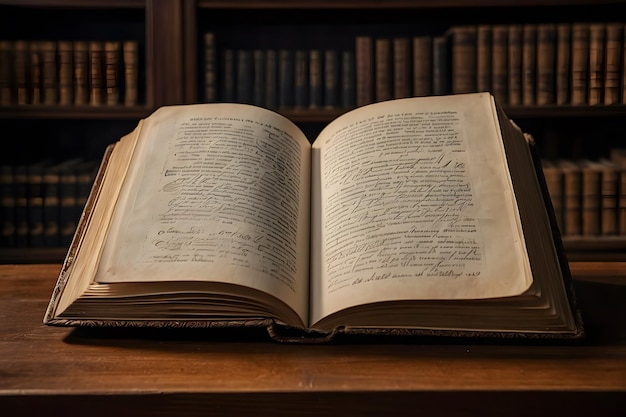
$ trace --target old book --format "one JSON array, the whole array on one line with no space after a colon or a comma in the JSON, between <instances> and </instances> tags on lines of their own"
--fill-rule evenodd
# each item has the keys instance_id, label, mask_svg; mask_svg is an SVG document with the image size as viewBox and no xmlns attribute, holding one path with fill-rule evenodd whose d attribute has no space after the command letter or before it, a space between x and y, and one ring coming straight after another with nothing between
<instances>
[{"instance_id":1,"label":"old book","mask_svg":"<svg viewBox=\"0 0 626 417\"><path fill-rule=\"evenodd\" d=\"M46 105L54 105L58 103L58 89L57 50L57 45L55 41L40 41L39 46L41 53L42 99L42 103Z\"/></svg>"},{"instance_id":2,"label":"old book","mask_svg":"<svg viewBox=\"0 0 626 417\"><path fill-rule=\"evenodd\" d=\"M433 55L432 53L433 61L432 95L444 95L450 93L450 75L449 70L450 64L448 48L449 44L447 36L435 36L433 39Z\"/></svg>"},{"instance_id":3,"label":"old book","mask_svg":"<svg viewBox=\"0 0 626 417\"><path fill-rule=\"evenodd\" d=\"M137 106L139 99L139 59L138 42L134 40L127 40L122 43L123 68L124 74L124 105L128 107Z\"/></svg>"},{"instance_id":4,"label":"old book","mask_svg":"<svg viewBox=\"0 0 626 417\"><path fill-rule=\"evenodd\" d=\"M104 44L100 41L89 41L89 61L90 99L89 104L92 106L99 106L104 104L105 100L105 90L104 67Z\"/></svg>"},{"instance_id":5,"label":"old book","mask_svg":"<svg viewBox=\"0 0 626 417\"><path fill-rule=\"evenodd\" d=\"M412 38L412 66L413 70L412 85L413 96L427 96L432 94L433 65L432 44L432 37L423 35Z\"/></svg>"},{"instance_id":6,"label":"old book","mask_svg":"<svg viewBox=\"0 0 626 417\"><path fill-rule=\"evenodd\" d=\"M375 63L374 40L371 36L356 36L355 41L355 103L357 107L372 103L375 101Z\"/></svg>"},{"instance_id":7,"label":"old book","mask_svg":"<svg viewBox=\"0 0 626 417\"><path fill-rule=\"evenodd\" d=\"M29 77L27 91L28 89L28 103L34 105L41 105L43 101L42 99L43 95L42 79L43 63L43 49L42 51L43 42L37 41L28 42L29 53L28 58L29 71L27 76Z\"/></svg>"},{"instance_id":8,"label":"old book","mask_svg":"<svg viewBox=\"0 0 626 417\"><path fill-rule=\"evenodd\" d=\"M73 85L73 70L74 66L73 61L73 57L74 53L73 48L73 43L70 41L58 41L58 83L59 89L58 100L58 104L64 106L68 106L72 104L74 100Z\"/></svg>"},{"instance_id":9,"label":"old book","mask_svg":"<svg viewBox=\"0 0 626 417\"><path fill-rule=\"evenodd\" d=\"M393 96L393 60L391 39L385 38L377 38L375 41L375 95L375 101L383 101L391 99Z\"/></svg>"},{"instance_id":10,"label":"old book","mask_svg":"<svg viewBox=\"0 0 626 417\"><path fill-rule=\"evenodd\" d=\"M451 90L452 94L475 92L477 85L477 64L476 60L477 38L477 30L475 26L467 25L469 26L454 26L449 29L447 33L450 40L451 48L450 54L451 60Z\"/></svg>"},{"instance_id":11,"label":"old book","mask_svg":"<svg viewBox=\"0 0 626 417\"><path fill-rule=\"evenodd\" d=\"M412 96L412 67L417 64L412 62L412 50L411 39L407 37L398 37L393 39L393 98L404 98ZM428 85L431 81L430 76L430 58L429 61L429 72Z\"/></svg>"},{"instance_id":12,"label":"old book","mask_svg":"<svg viewBox=\"0 0 626 417\"><path fill-rule=\"evenodd\" d=\"M16 225L16 193L14 183L13 170L13 166L9 164L0 165L0 246L5 247L16 247L15 237Z\"/></svg>"},{"instance_id":13,"label":"old book","mask_svg":"<svg viewBox=\"0 0 626 417\"><path fill-rule=\"evenodd\" d=\"M564 221L563 234L569 236L577 236L582 234L582 205L581 201L582 195L582 187L581 170L579 164L568 160L560 160L558 165L563 174L563 213Z\"/></svg>"},{"instance_id":14,"label":"old book","mask_svg":"<svg viewBox=\"0 0 626 417\"><path fill-rule=\"evenodd\" d=\"M9 106L13 104L13 96L12 92L14 87L13 82L13 67L12 69L13 61L13 42L5 40L0 40L0 106Z\"/></svg>"},{"instance_id":15,"label":"old book","mask_svg":"<svg viewBox=\"0 0 626 417\"><path fill-rule=\"evenodd\" d=\"M541 160L542 168L550 198L559 230L564 230L564 215L563 210L564 206L563 199L563 173L555 162L547 160Z\"/></svg>"},{"instance_id":16,"label":"old book","mask_svg":"<svg viewBox=\"0 0 626 417\"><path fill-rule=\"evenodd\" d=\"M281 49L279 52L279 97L278 105L280 109L293 108L295 103L295 97L294 93L295 87L295 55L294 51L286 49Z\"/></svg>"},{"instance_id":17,"label":"old book","mask_svg":"<svg viewBox=\"0 0 626 417\"><path fill-rule=\"evenodd\" d=\"M571 59L571 105L583 105L588 103L587 99L588 95L589 65L589 24L585 23L576 23L572 25L571 42L572 42Z\"/></svg>"},{"instance_id":18,"label":"old book","mask_svg":"<svg viewBox=\"0 0 626 417\"><path fill-rule=\"evenodd\" d=\"M624 47L624 24L620 23L607 23L606 28L606 45L605 54L604 81L603 104L608 105L620 103L620 82L622 67L622 55Z\"/></svg>"},{"instance_id":19,"label":"old book","mask_svg":"<svg viewBox=\"0 0 626 417\"><path fill-rule=\"evenodd\" d=\"M220 103L163 107L139 123L136 129L108 148L43 322L50 325L213 327L265 327L276 340L326 341L339 334L426 335L544 338L574 338L583 335L571 288L568 269L549 204L544 179L532 142L507 117L488 92L462 95L398 99L357 108L335 119L311 142L298 127L283 116L255 106Z\"/></svg>"},{"instance_id":20,"label":"old book","mask_svg":"<svg viewBox=\"0 0 626 417\"><path fill-rule=\"evenodd\" d=\"M308 107L309 99L309 54L307 50L295 50L295 64L294 68L295 72L294 79L294 106L301 109Z\"/></svg>"},{"instance_id":21,"label":"old book","mask_svg":"<svg viewBox=\"0 0 626 417\"><path fill-rule=\"evenodd\" d=\"M492 31L492 25L482 24L477 27L477 91L482 92L492 92L492 50L493 46Z\"/></svg>"},{"instance_id":22,"label":"old book","mask_svg":"<svg viewBox=\"0 0 626 417\"><path fill-rule=\"evenodd\" d=\"M350 51L341 51L341 67L340 72L341 76L340 81L340 97L341 107L348 109L356 106L356 65L354 52Z\"/></svg>"},{"instance_id":23,"label":"old book","mask_svg":"<svg viewBox=\"0 0 626 417\"><path fill-rule=\"evenodd\" d=\"M240 103L247 103L249 104L253 102L254 91L254 67L252 51L248 50L237 50L236 55L236 101Z\"/></svg>"},{"instance_id":24,"label":"old book","mask_svg":"<svg viewBox=\"0 0 626 417\"><path fill-rule=\"evenodd\" d=\"M225 102L236 102L236 88L235 86L236 82L235 78L236 67L235 50L229 48L224 50L222 62L222 72L221 82L222 86L221 95L221 100Z\"/></svg>"},{"instance_id":25,"label":"old book","mask_svg":"<svg viewBox=\"0 0 626 417\"><path fill-rule=\"evenodd\" d=\"M15 104L20 105L30 104L30 76L29 41L17 40L13 42L13 73L15 89Z\"/></svg>"},{"instance_id":26,"label":"old book","mask_svg":"<svg viewBox=\"0 0 626 417\"><path fill-rule=\"evenodd\" d=\"M571 25L567 23L559 23L557 26L556 53L556 77L555 84L556 104L561 105L570 104L570 92L571 70L572 66L571 59L571 50L572 46L571 39Z\"/></svg>"},{"instance_id":27,"label":"old book","mask_svg":"<svg viewBox=\"0 0 626 417\"><path fill-rule=\"evenodd\" d=\"M265 51L265 107L269 109L278 109L278 58L276 50L270 49Z\"/></svg>"},{"instance_id":28,"label":"old book","mask_svg":"<svg viewBox=\"0 0 626 417\"><path fill-rule=\"evenodd\" d=\"M105 103L110 106L115 106L119 104L120 97L119 78L120 50L120 44L116 41L106 41L104 44L104 79Z\"/></svg>"},{"instance_id":29,"label":"old book","mask_svg":"<svg viewBox=\"0 0 626 417\"><path fill-rule=\"evenodd\" d=\"M603 103L604 78L605 64L605 46L606 38L605 25L602 23L592 23L589 28L589 82L588 105L597 105Z\"/></svg>"},{"instance_id":30,"label":"old book","mask_svg":"<svg viewBox=\"0 0 626 417\"><path fill-rule=\"evenodd\" d=\"M504 104L508 104L508 66L507 62L508 54L507 50L508 46L508 25L494 25L492 31L493 31L492 38L492 84L491 89L497 101Z\"/></svg>"},{"instance_id":31,"label":"old book","mask_svg":"<svg viewBox=\"0 0 626 417\"><path fill-rule=\"evenodd\" d=\"M85 41L74 41L73 66L73 88L74 92L73 103L76 106L85 106L89 104L90 87L89 86L89 52L88 43Z\"/></svg>"},{"instance_id":32,"label":"old book","mask_svg":"<svg viewBox=\"0 0 626 417\"><path fill-rule=\"evenodd\" d=\"M324 107L330 109L339 107L340 103L339 97L340 75L340 70L339 51L331 49L324 51L324 58L323 63L324 71L323 82L324 86L323 90L324 92L323 97Z\"/></svg>"},{"instance_id":33,"label":"old book","mask_svg":"<svg viewBox=\"0 0 626 417\"><path fill-rule=\"evenodd\" d=\"M324 90L323 79L323 62L322 51L318 49L309 50L309 108L321 108L323 104L323 94Z\"/></svg>"},{"instance_id":34,"label":"old book","mask_svg":"<svg viewBox=\"0 0 626 417\"><path fill-rule=\"evenodd\" d=\"M539 24L537 31L537 105L555 104L555 75L556 70L555 66L556 62L555 56L556 48L556 24Z\"/></svg>"},{"instance_id":35,"label":"old book","mask_svg":"<svg viewBox=\"0 0 626 417\"><path fill-rule=\"evenodd\" d=\"M619 182L619 177L620 169L619 165L603 157L599 162L601 173L601 185L600 190L601 198L600 207L601 211L600 215L601 219L600 234L604 236L618 235L618 216Z\"/></svg>"},{"instance_id":36,"label":"old book","mask_svg":"<svg viewBox=\"0 0 626 417\"><path fill-rule=\"evenodd\" d=\"M508 104L513 105L518 105L522 104L522 44L523 38L522 25L518 24L512 24L508 26L508 60L507 65L508 71Z\"/></svg>"},{"instance_id":37,"label":"old book","mask_svg":"<svg viewBox=\"0 0 626 417\"><path fill-rule=\"evenodd\" d=\"M215 34L211 32L205 33L203 38L204 44L204 98L205 102L213 102L217 101L217 57L216 55L217 51Z\"/></svg>"},{"instance_id":38,"label":"old book","mask_svg":"<svg viewBox=\"0 0 626 417\"><path fill-rule=\"evenodd\" d=\"M252 89L253 91L252 104L263 106L266 98L266 73L265 75L266 67L266 58L265 51L261 49L254 49L252 53L253 66L252 71L253 85Z\"/></svg>"},{"instance_id":39,"label":"old book","mask_svg":"<svg viewBox=\"0 0 626 417\"><path fill-rule=\"evenodd\" d=\"M536 104L536 79L537 73L536 61L537 42L536 44L537 28L536 24L523 24L522 55L522 104L526 106L531 106Z\"/></svg>"},{"instance_id":40,"label":"old book","mask_svg":"<svg viewBox=\"0 0 626 417\"><path fill-rule=\"evenodd\" d=\"M595 236L599 235L600 229L601 200L601 189L602 173L600 164L594 161L586 160L580 161L581 179L581 215L582 225L581 232L583 236Z\"/></svg>"}]
</instances>

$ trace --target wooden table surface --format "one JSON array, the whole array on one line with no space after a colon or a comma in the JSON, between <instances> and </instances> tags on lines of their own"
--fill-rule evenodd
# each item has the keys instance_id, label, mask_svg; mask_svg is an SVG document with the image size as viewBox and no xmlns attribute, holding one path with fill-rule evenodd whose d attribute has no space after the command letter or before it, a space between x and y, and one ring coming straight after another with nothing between
<instances>
[{"instance_id":1,"label":"wooden table surface","mask_svg":"<svg viewBox=\"0 0 626 417\"><path fill-rule=\"evenodd\" d=\"M351 341L326 345L291 345L272 342L257 334L211 331L80 330L44 326L41 322L61 265L0 265L0 415L127 416L154 415L172 416L195 415L401 415L596 416L626 416L626 263L571 263L588 336L582 343L537 345L527 343L413 339Z\"/></svg>"}]
</instances>

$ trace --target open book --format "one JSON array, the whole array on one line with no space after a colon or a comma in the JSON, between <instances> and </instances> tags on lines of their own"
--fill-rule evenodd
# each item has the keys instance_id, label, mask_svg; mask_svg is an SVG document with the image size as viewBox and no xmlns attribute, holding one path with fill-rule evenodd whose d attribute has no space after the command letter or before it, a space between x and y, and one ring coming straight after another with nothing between
<instances>
[{"instance_id":1,"label":"open book","mask_svg":"<svg viewBox=\"0 0 626 417\"><path fill-rule=\"evenodd\" d=\"M49 325L218 327L223 326L267 326L279 340L283 329L330 337L338 333L373 333L565 338L580 337L582 329L570 286L569 272L546 193L544 176L528 138L507 118L488 93L401 99L368 105L346 113L327 125L311 145L298 126L277 113L251 105L218 103L163 107L140 122L135 130L108 149L43 321Z\"/></svg>"}]
</instances>

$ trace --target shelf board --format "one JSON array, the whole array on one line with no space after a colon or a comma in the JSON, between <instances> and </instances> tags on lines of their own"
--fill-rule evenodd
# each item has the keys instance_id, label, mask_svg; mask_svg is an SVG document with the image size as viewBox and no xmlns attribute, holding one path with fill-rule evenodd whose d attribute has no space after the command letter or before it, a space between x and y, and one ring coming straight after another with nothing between
<instances>
[{"instance_id":1,"label":"shelf board","mask_svg":"<svg viewBox=\"0 0 626 417\"><path fill-rule=\"evenodd\" d=\"M511 0L507 1L497 0L476 0L472 1L464 0L364 0L359 1L349 0L305 0L301 1L283 0L198 0L197 4L199 8L228 9L397 9L454 8L503 7L528 7L592 5L609 4L621 4L621 0Z\"/></svg>"},{"instance_id":2,"label":"shelf board","mask_svg":"<svg viewBox=\"0 0 626 417\"><path fill-rule=\"evenodd\" d=\"M0 120L5 119L99 119L103 120L112 119L139 119L147 116L154 110L146 106L127 107L123 106L82 107L72 106L26 106L15 106L0 108Z\"/></svg>"},{"instance_id":3,"label":"shelf board","mask_svg":"<svg viewBox=\"0 0 626 417\"><path fill-rule=\"evenodd\" d=\"M5 5L29 7L48 7L71 8L79 8L83 9L88 8L129 8L142 9L146 7L146 0L0 0L0 5Z\"/></svg>"}]
</instances>

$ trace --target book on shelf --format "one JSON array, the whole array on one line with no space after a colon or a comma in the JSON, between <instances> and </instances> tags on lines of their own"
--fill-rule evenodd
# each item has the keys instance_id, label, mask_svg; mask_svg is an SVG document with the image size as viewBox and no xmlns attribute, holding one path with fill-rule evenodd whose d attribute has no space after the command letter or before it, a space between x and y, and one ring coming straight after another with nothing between
<instances>
[{"instance_id":1,"label":"book on shelf","mask_svg":"<svg viewBox=\"0 0 626 417\"><path fill-rule=\"evenodd\" d=\"M391 40L387 38L377 38L374 43L375 71L375 101L383 101L391 99L393 95L393 80L392 65L393 61Z\"/></svg>"},{"instance_id":2,"label":"book on shelf","mask_svg":"<svg viewBox=\"0 0 626 417\"><path fill-rule=\"evenodd\" d=\"M422 94L412 94L412 86L416 85L417 75L412 84L412 60L416 53L416 41L413 39L413 54L411 53L412 49L411 40L409 37L397 37L393 39L393 98L405 98ZM430 77L427 84L430 85ZM427 64L430 66L430 59ZM415 62L417 65L417 59Z\"/></svg>"},{"instance_id":3,"label":"book on shelf","mask_svg":"<svg viewBox=\"0 0 626 417\"><path fill-rule=\"evenodd\" d=\"M499 103L508 103L508 66L507 62L508 50L508 25L494 25L492 28L492 67L491 72L492 78L491 91Z\"/></svg>"},{"instance_id":4,"label":"book on shelf","mask_svg":"<svg viewBox=\"0 0 626 417\"><path fill-rule=\"evenodd\" d=\"M90 89L89 85L90 81L89 78L89 49L88 42L84 41L74 41L73 65L74 69L73 74L73 83L74 91L73 104L76 106L85 106L89 104Z\"/></svg>"},{"instance_id":5,"label":"book on shelf","mask_svg":"<svg viewBox=\"0 0 626 417\"><path fill-rule=\"evenodd\" d=\"M293 122L269 110L245 104L217 103L163 107L139 123L135 130L108 147L43 320L46 324L66 326L265 327L273 338L282 341L328 341L340 334L412 335L555 339L580 338L583 333L566 262L533 143L504 113L488 92L390 100L349 111L328 124L316 138L309 139Z\"/></svg>"},{"instance_id":6,"label":"book on shelf","mask_svg":"<svg viewBox=\"0 0 626 417\"><path fill-rule=\"evenodd\" d=\"M556 61L555 57L556 53L556 42L557 30L555 24L547 23L545 24L539 24L537 28L537 84L536 97L538 105L555 104L555 83Z\"/></svg>"},{"instance_id":7,"label":"book on shelf","mask_svg":"<svg viewBox=\"0 0 626 417\"><path fill-rule=\"evenodd\" d=\"M571 103L573 105L582 105L587 104L588 93L589 65L589 23L574 23L571 27L571 40L572 44L571 55Z\"/></svg>"},{"instance_id":8,"label":"book on shelf","mask_svg":"<svg viewBox=\"0 0 626 417\"><path fill-rule=\"evenodd\" d=\"M92 106L102 106L105 102L105 91L104 68L104 43L101 41L89 41L89 77L90 99L89 104Z\"/></svg>"},{"instance_id":9,"label":"book on shelf","mask_svg":"<svg viewBox=\"0 0 626 417\"><path fill-rule=\"evenodd\" d=\"M432 71L433 67L432 46L433 42L430 36L423 35L421 36L417 36L412 39L413 46L412 51L412 61L413 75L413 96L418 97L431 95L432 91L432 80L433 76Z\"/></svg>"},{"instance_id":10,"label":"book on shelf","mask_svg":"<svg viewBox=\"0 0 626 417\"><path fill-rule=\"evenodd\" d=\"M309 88L309 108L317 109L323 106L324 87L323 80L323 58L322 51L318 49L309 50L309 80L308 84Z\"/></svg>"},{"instance_id":11,"label":"book on shelf","mask_svg":"<svg viewBox=\"0 0 626 417\"><path fill-rule=\"evenodd\" d=\"M592 23L589 28L589 82L588 105L598 105L603 103L604 78L605 64L605 51L606 37L605 24L601 23Z\"/></svg>"},{"instance_id":12,"label":"book on shelf","mask_svg":"<svg viewBox=\"0 0 626 417\"><path fill-rule=\"evenodd\" d=\"M123 65L124 75L124 106L134 106L138 104L139 90L138 81L139 71L139 49L138 42L134 40L127 40L122 42Z\"/></svg>"},{"instance_id":13,"label":"book on shelf","mask_svg":"<svg viewBox=\"0 0 626 417\"><path fill-rule=\"evenodd\" d=\"M606 28L606 51L605 49L606 58L604 71L604 85L603 104L608 105L620 103L620 76L622 61L622 57L624 46L624 24L620 23L607 23Z\"/></svg>"},{"instance_id":14,"label":"book on shelf","mask_svg":"<svg viewBox=\"0 0 626 417\"><path fill-rule=\"evenodd\" d=\"M451 46L450 51L450 85L451 93L455 94L476 92L477 74L477 27L469 25L453 26L446 32ZM492 84L492 89L496 91L496 86ZM494 29L494 44L496 34Z\"/></svg>"},{"instance_id":15,"label":"book on shelf","mask_svg":"<svg viewBox=\"0 0 626 417\"><path fill-rule=\"evenodd\" d=\"M518 24L512 24L508 26L508 60L507 64L508 80L508 104L513 105L522 105L522 62L523 34L522 25Z\"/></svg>"},{"instance_id":16,"label":"book on shelf","mask_svg":"<svg viewBox=\"0 0 626 417\"><path fill-rule=\"evenodd\" d=\"M556 28L557 34L556 44L555 95L557 105L564 105L570 103L570 90L571 70L572 66L571 55L572 44L571 39L571 25L567 23L559 23Z\"/></svg>"},{"instance_id":17,"label":"book on shelf","mask_svg":"<svg viewBox=\"0 0 626 417\"><path fill-rule=\"evenodd\" d=\"M0 106L7 106L11 105L13 101L12 90L13 59L12 54L13 47L11 42L6 40L0 40Z\"/></svg>"},{"instance_id":18,"label":"book on shelf","mask_svg":"<svg viewBox=\"0 0 626 417\"><path fill-rule=\"evenodd\" d=\"M119 78L118 80L120 59L120 44L116 41L104 41L104 86L105 104L109 106L115 106L119 104L120 95Z\"/></svg>"},{"instance_id":19,"label":"book on shelf","mask_svg":"<svg viewBox=\"0 0 626 417\"><path fill-rule=\"evenodd\" d=\"M477 26L477 38L476 55L477 65L477 91L482 92L492 92L492 63L493 33L492 26L487 24L482 24Z\"/></svg>"}]
</instances>

